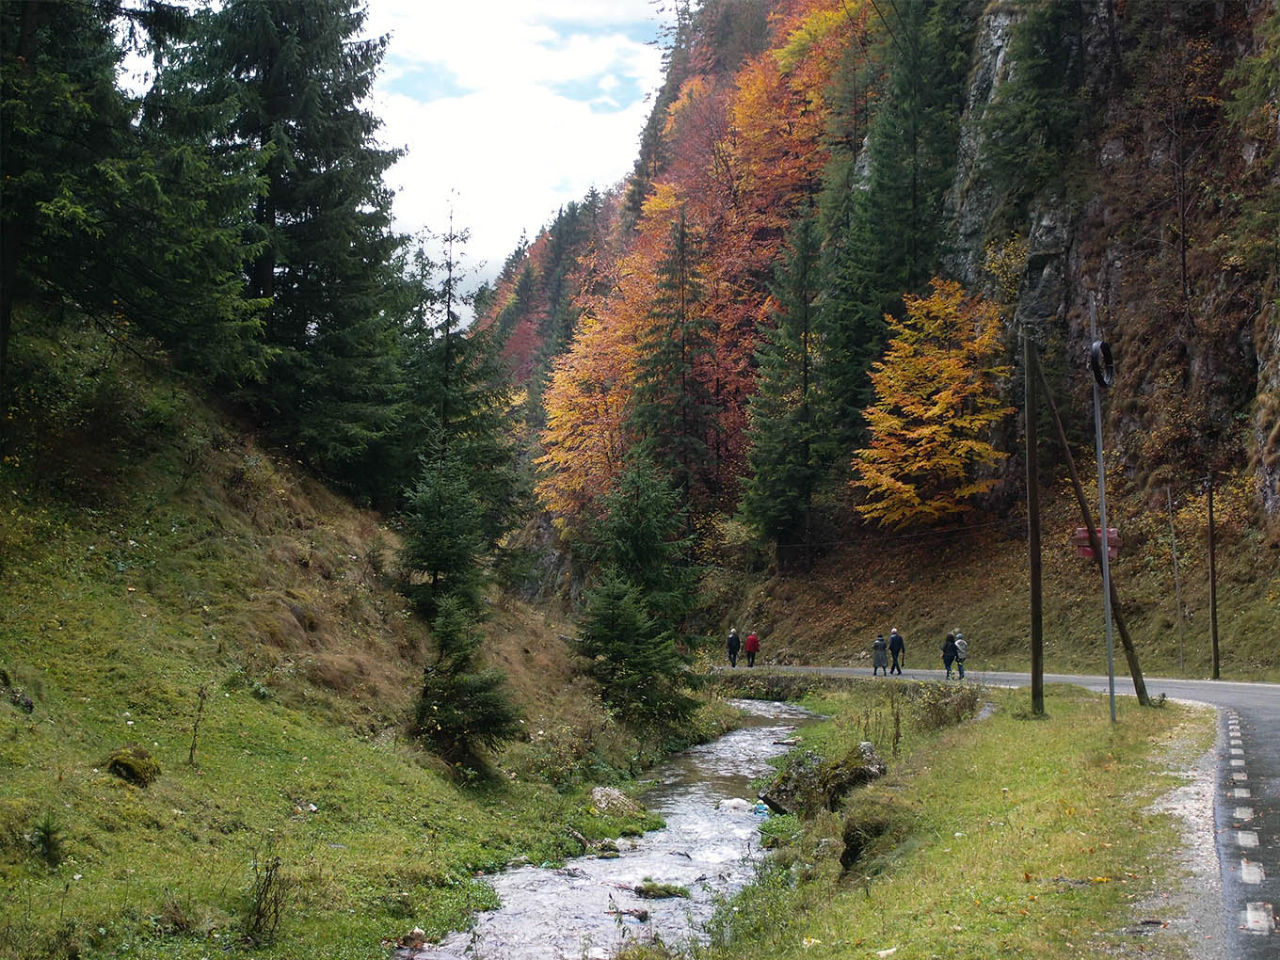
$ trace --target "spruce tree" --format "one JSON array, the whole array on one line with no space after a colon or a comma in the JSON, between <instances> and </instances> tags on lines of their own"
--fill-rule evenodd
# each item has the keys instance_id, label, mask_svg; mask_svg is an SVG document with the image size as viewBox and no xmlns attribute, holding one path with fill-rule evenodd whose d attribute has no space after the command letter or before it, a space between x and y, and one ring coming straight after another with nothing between
<instances>
[{"instance_id":1,"label":"spruce tree","mask_svg":"<svg viewBox=\"0 0 1280 960\"><path fill-rule=\"evenodd\" d=\"M187 21L181 10L163 2L130 9L117 0L0 3L0 76L4 106L0 121L0 213L4 234L0 290L0 395L3 391L14 304L27 300L54 302L72 318L86 318L118 341L150 336L187 370L234 381L257 374L263 360L254 303L245 300L240 269L252 249L241 242L247 207L256 189L256 161L241 152L210 149L224 116L219 102L200 109L160 79L147 95L142 109L116 87L116 72L124 53L117 35L163 59L186 38Z\"/></svg>"},{"instance_id":2,"label":"spruce tree","mask_svg":"<svg viewBox=\"0 0 1280 960\"><path fill-rule=\"evenodd\" d=\"M873 396L867 370L885 346L884 315L900 313L902 294L919 292L936 270L943 225L942 200L953 169L965 84L978 10L967 0L903 0L880 8L880 41L876 56L886 74L885 91L871 121L868 136L866 182L857 182L857 170L849 163L833 168L824 200L823 220L830 238L826 266L829 288L820 320L831 348L830 365L834 426L842 442L856 445L866 437L861 413Z\"/></svg>"},{"instance_id":3,"label":"spruce tree","mask_svg":"<svg viewBox=\"0 0 1280 960\"><path fill-rule=\"evenodd\" d=\"M408 501L404 512L405 536L402 563L412 578L409 591L420 611L429 617L435 615L444 597L453 596L473 612L479 608L479 590L482 580L479 562L484 550L482 510L472 486L472 472L456 453L449 452L437 436L422 457L420 477L408 493Z\"/></svg>"},{"instance_id":4,"label":"spruce tree","mask_svg":"<svg viewBox=\"0 0 1280 960\"><path fill-rule=\"evenodd\" d=\"M1031 196L1050 185L1061 186L1086 111L1081 89L1084 81L1084 7L1076 0L1033 0L1025 4L1011 36L1008 59L1015 66L999 86L981 121L986 140L983 155L996 183L1005 190L1010 215L1020 212Z\"/></svg>"},{"instance_id":5,"label":"spruce tree","mask_svg":"<svg viewBox=\"0 0 1280 960\"><path fill-rule=\"evenodd\" d=\"M464 605L455 598L446 598L432 624L437 656L425 669L415 713L414 735L430 744L447 762L470 769L480 765L483 752L491 751L520 733L520 715L512 703L505 676L500 670L478 667L477 660L481 639Z\"/></svg>"},{"instance_id":6,"label":"spruce tree","mask_svg":"<svg viewBox=\"0 0 1280 960\"><path fill-rule=\"evenodd\" d=\"M272 301L266 319L267 338L275 353L266 382L252 397L280 440L296 443L315 465L340 481L359 488L361 456L394 428L401 413L402 386L398 378L395 256L401 240L389 230L391 193L381 178L399 152L379 147L374 138L380 122L368 111L367 101L387 38L358 40L366 15L356 0L230 0L201 18L207 36L197 62L204 72L196 83L211 96L234 95L240 107L229 132L228 145L249 145L266 156L265 185L254 210L255 239L262 245L248 278L252 295Z\"/></svg>"},{"instance_id":7,"label":"spruce tree","mask_svg":"<svg viewBox=\"0 0 1280 960\"><path fill-rule=\"evenodd\" d=\"M704 502L715 489L717 465L708 462L712 446L708 441L715 426L715 405L707 382L714 349L713 322L704 309L695 240L683 214L672 226L666 252L657 270L658 288L649 316L649 326L642 340L631 420L644 455L673 479L685 507Z\"/></svg>"},{"instance_id":8,"label":"spruce tree","mask_svg":"<svg viewBox=\"0 0 1280 960\"><path fill-rule=\"evenodd\" d=\"M697 703L685 692L684 675L685 664L671 636L648 611L643 592L618 572L609 569L587 597L585 614L581 626L581 652L589 659L588 672L600 684L604 702L626 719L644 725L670 726L688 718Z\"/></svg>"},{"instance_id":9,"label":"spruce tree","mask_svg":"<svg viewBox=\"0 0 1280 960\"><path fill-rule=\"evenodd\" d=\"M693 606L696 580L687 559L691 541L683 534L686 525L678 493L667 479L640 453L633 456L615 489L602 499L604 517L594 528L593 558L605 569L615 571L638 590L648 613L654 617L660 629L675 634Z\"/></svg>"},{"instance_id":10,"label":"spruce tree","mask_svg":"<svg viewBox=\"0 0 1280 960\"><path fill-rule=\"evenodd\" d=\"M470 296L462 291L466 277L461 255L468 233L451 229L434 239L441 249L442 261L434 263L420 244L413 256L405 285L412 299L403 332L403 379L406 385L405 414L392 445L396 451L392 459L402 465L413 464L430 444L458 460L471 473L471 489L481 513L481 543L486 549L496 545L519 515L525 490L516 466L514 402L508 372L502 358L501 341L494 329L468 330L463 325L460 312L470 305Z\"/></svg>"},{"instance_id":11,"label":"spruce tree","mask_svg":"<svg viewBox=\"0 0 1280 960\"><path fill-rule=\"evenodd\" d=\"M801 545L808 564L811 544L811 514L813 497L835 454L823 416L820 385L822 353L818 346L815 320L820 289L820 257L816 225L810 217L795 224L787 258L779 270L773 293L777 306L773 325L762 329L763 341L757 353L757 391L749 401L750 476L745 483L741 511L750 523L778 546L779 562L785 560L788 546Z\"/></svg>"}]
</instances>

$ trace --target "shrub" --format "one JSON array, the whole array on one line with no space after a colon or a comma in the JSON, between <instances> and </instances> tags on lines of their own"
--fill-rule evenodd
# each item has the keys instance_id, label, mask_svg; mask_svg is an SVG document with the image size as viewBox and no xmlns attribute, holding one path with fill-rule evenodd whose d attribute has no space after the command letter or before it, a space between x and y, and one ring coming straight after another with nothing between
<instances>
[{"instance_id":1,"label":"shrub","mask_svg":"<svg viewBox=\"0 0 1280 960\"><path fill-rule=\"evenodd\" d=\"M283 869L283 860L269 851L261 857L255 853L252 864L253 876L240 925L242 939L249 944L260 945L273 939L288 905L292 885L290 879Z\"/></svg>"}]
</instances>

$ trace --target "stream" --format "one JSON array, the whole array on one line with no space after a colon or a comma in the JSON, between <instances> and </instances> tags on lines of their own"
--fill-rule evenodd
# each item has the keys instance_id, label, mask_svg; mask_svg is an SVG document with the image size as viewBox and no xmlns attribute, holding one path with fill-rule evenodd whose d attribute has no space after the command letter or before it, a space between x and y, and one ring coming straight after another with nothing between
<instances>
[{"instance_id":1,"label":"stream","mask_svg":"<svg viewBox=\"0 0 1280 960\"><path fill-rule=\"evenodd\" d=\"M627 939L649 940L655 936L673 947L705 938L702 932L721 898L736 892L753 878L760 854L759 815L753 812L751 782L772 772L768 761L791 748L776 742L791 736L797 724L813 715L783 702L733 701L746 712L742 727L714 741L678 754L651 771L652 786L639 800L666 820L666 827L638 838L618 840L620 855L614 859L579 857L556 869L530 866L508 870L490 878L503 907L479 914L472 930L452 934L439 943L400 955L413 960L587 960L610 957ZM688 888L690 898L642 899L633 889L647 878ZM629 911L648 913L644 920Z\"/></svg>"}]
</instances>

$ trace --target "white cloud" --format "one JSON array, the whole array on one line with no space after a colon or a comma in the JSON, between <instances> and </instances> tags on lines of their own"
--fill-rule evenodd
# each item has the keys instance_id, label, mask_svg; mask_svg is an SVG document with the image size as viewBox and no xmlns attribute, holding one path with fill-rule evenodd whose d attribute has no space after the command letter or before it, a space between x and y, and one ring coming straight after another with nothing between
<instances>
[{"instance_id":1,"label":"white cloud","mask_svg":"<svg viewBox=\"0 0 1280 960\"><path fill-rule=\"evenodd\" d=\"M650 104L645 99L661 82L661 53L646 40L657 32L655 9L648 0L485 0L481 3L428 0L369 0L368 33L392 34L375 91L374 111L383 119L380 141L409 150L386 177L397 191L395 210L398 230L444 229L452 205L456 226L470 229L469 262L487 261L477 277L492 278L524 230L531 238L564 204L582 197L592 185L607 189L631 169Z\"/></svg>"}]
</instances>

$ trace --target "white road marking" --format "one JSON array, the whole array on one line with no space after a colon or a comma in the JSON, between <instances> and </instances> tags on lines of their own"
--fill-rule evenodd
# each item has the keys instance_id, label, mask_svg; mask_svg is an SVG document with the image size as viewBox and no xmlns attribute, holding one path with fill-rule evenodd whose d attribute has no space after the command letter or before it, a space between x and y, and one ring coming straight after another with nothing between
<instances>
[{"instance_id":1,"label":"white road marking","mask_svg":"<svg viewBox=\"0 0 1280 960\"><path fill-rule=\"evenodd\" d=\"M1241 867L1240 878L1243 883L1256 885L1262 883L1265 879L1265 873L1262 864L1244 858L1241 862Z\"/></svg>"},{"instance_id":2,"label":"white road marking","mask_svg":"<svg viewBox=\"0 0 1280 960\"><path fill-rule=\"evenodd\" d=\"M1256 848L1259 844L1259 839L1256 831L1246 830L1237 830L1237 842L1239 846L1249 848Z\"/></svg>"},{"instance_id":3,"label":"white road marking","mask_svg":"<svg viewBox=\"0 0 1280 960\"><path fill-rule=\"evenodd\" d=\"M1247 932L1259 934L1272 934L1275 930L1275 921L1272 905L1266 902L1249 902L1246 907L1243 927Z\"/></svg>"},{"instance_id":4,"label":"white road marking","mask_svg":"<svg viewBox=\"0 0 1280 960\"><path fill-rule=\"evenodd\" d=\"M1254 816L1254 811L1252 807L1242 806L1237 806L1234 811L1234 818L1243 821L1252 820Z\"/></svg>"},{"instance_id":5,"label":"white road marking","mask_svg":"<svg viewBox=\"0 0 1280 960\"><path fill-rule=\"evenodd\" d=\"M1247 788L1242 788L1238 787L1233 789L1233 796L1237 799L1247 799L1251 798L1251 791Z\"/></svg>"}]
</instances>

